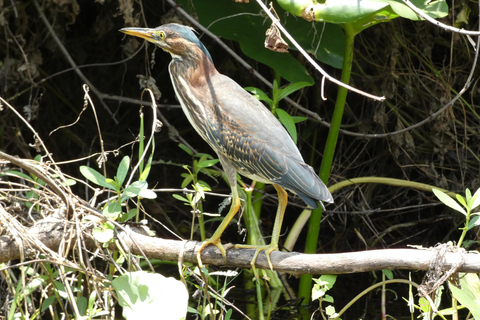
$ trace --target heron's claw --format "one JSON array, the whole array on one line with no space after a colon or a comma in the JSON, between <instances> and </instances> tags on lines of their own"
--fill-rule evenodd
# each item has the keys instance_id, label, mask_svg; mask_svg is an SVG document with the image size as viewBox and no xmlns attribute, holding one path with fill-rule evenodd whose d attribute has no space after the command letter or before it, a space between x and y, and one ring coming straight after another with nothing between
<instances>
[{"instance_id":1,"label":"heron's claw","mask_svg":"<svg viewBox=\"0 0 480 320\"><path fill-rule=\"evenodd\" d=\"M201 253L205 247L206 247L211 244L215 245L219 250L224 258L226 257L226 251L219 238L218 239L214 239L210 238L210 239L205 240L201 245L197 251L197 261L200 268L204 268L202 267L204 266L201 259ZM227 250L229 249L228 247Z\"/></svg>"},{"instance_id":2,"label":"heron's claw","mask_svg":"<svg viewBox=\"0 0 480 320\"><path fill-rule=\"evenodd\" d=\"M278 245L276 244L272 244L268 245L236 245L235 248L255 249L256 251L252 260L250 264L255 273L256 273L256 269L255 264L259 254L261 251L265 251L265 253L270 270L274 271L273 270L273 266L270 258L270 254L274 251L278 251Z\"/></svg>"}]
</instances>

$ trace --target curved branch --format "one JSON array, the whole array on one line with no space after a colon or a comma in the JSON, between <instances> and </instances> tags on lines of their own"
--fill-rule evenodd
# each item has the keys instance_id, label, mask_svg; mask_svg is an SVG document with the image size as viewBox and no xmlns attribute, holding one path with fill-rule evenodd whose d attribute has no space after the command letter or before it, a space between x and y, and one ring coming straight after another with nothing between
<instances>
[{"instance_id":1,"label":"curved branch","mask_svg":"<svg viewBox=\"0 0 480 320\"><path fill-rule=\"evenodd\" d=\"M427 270L438 255L436 251L428 249L383 249L358 252L327 254L309 254L278 252L274 252L270 255L274 270L296 275L305 274L345 274L390 269ZM125 226L125 231L119 231L118 236L133 254L144 254L149 258L153 258L178 262L181 258L184 262L196 263L196 251L201 243L194 241L183 241L162 239L146 236L135 232L129 227ZM34 236L46 246L53 250L57 250L62 240L75 241L69 237L69 226L65 228L63 221L50 219L38 222L35 226L24 231ZM250 263L255 253L255 249L228 249L225 260L216 247L209 246L202 251L202 261L206 264L229 267L250 268ZM457 271L480 273L480 254L470 253L446 253L443 267L447 269L458 266L462 262ZM20 247L12 236L0 236L0 263L20 258ZM268 268L268 261L263 253L258 256L256 264L258 268ZM85 236L87 248L94 250L97 245L91 237ZM111 249L115 249L114 244Z\"/></svg>"}]
</instances>

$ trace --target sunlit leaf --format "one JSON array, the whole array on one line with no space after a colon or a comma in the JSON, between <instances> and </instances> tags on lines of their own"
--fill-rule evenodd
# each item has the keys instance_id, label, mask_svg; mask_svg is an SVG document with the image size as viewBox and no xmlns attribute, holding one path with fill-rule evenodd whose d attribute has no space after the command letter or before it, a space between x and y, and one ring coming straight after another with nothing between
<instances>
[{"instance_id":1,"label":"sunlit leaf","mask_svg":"<svg viewBox=\"0 0 480 320\"><path fill-rule=\"evenodd\" d=\"M119 304L123 309L123 315L127 320L140 319L151 319L153 315L158 315L161 311L161 318L176 320L185 319L187 311L189 294L185 286L182 282L171 277L168 278L158 274L149 273L141 271L135 272L128 272L113 280L112 284L117 294Z\"/></svg>"},{"instance_id":2,"label":"sunlit leaf","mask_svg":"<svg viewBox=\"0 0 480 320\"><path fill-rule=\"evenodd\" d=\"M116 188L112 185L108 183L107 182L105 177L100 173L94 169L91 168L86 166L80 166L80 171L83 176L90 181L98 185L112 190L116 190Z\"/></svg>"},{"instance_id":3,"label":"sunlit leaf","mask_svg":"<svg viewBox=\"0 0 480 320\"><path fill-rule=\"evenodd\" d=\"M276 109L279 121L283 124L295 143L296 145L297 141L297 133L295 124L293 120L289 114L285 111L279 108Z\"/></svg>"},{"instance_id":4,"label":"sunlit leaf","mask_svg":"<svg viewBox=\"0 0 480 320\"><path fill-rule=\"evenodd\" d=\"M117 180L120 185L120 186L124 184L123 183L125 179L129 169L130 165L130 158L127 156L125 156L121 161L117 169L117 173L116 176Z\"/></svg>"},{"instance_id":5,"label":"sunlit leaf","mask_svg":"<svg viewBox=\"0 0 480 320\"><path fill-rule=\"evenodd\" d=\"M466 215L466 211L454 200L449 196L443 192L437 189L432 189L433 192L441 202L453 209L465 215Z\"/></svg>"}]
</instances>

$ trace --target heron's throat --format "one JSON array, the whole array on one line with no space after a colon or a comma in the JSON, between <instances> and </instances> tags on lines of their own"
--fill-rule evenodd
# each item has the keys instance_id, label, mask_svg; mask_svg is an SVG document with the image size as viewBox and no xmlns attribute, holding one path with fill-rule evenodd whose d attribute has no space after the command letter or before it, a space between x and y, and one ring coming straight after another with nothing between
<instances>
[{"instance_id":1,"label":"heron's throat","mask_svg":"<svg viewBox=\"0 0 480 320\"><path fill-rule=\"evenodd\" d=\"M201 88L207 86L207 83L210 81L211 77L218 73L218 72L213 64L210 59L203 55L199 58L193 59L190 57L179 60L173 59L170 66L170 70L174 78L181 78L184 82L189 84L192 88Z\"/></svg>"}]
</instances>

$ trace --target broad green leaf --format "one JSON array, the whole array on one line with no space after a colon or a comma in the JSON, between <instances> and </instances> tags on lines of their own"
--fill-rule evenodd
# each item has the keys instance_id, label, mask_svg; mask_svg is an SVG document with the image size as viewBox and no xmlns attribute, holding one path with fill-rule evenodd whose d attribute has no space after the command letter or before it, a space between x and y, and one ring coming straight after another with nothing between
<instances>
[{"instance_id":1,"label":"broad green leaf","mask_svg":"<svg viewBox=\"0 0 480 320\"><path fill-rule=\"evenodd\" d=\"M106 229L98 227L95 227L92 232L92 234L96 240L100 242L101 243L106 243L113 239L114 235L114 231L111 229Z\"/></svg>"},{"instance_id":2,"label":"broad green leaf","mask_svg":"<svg viewBox=\"0 0 480 320\"><path fill-rule=\"evenodd\" d=\"M454 200L449 196L443 192L437 189L432 189L433 192L441 202L453 209L465 215L466 215L466 211Z\"/></svg>"},{"instance_id":3,"label":"broad green leaf","mask_svg":"<svg viewBox=\"0 0 480 320\"><path fill-rule=\"evenodd\" d=\"M102 214L106 217L115 221L122 212L121 204L117 202L112 202L114 203L111 203L104 208Z\"/></svg>"},{"instance_id":4,"label":"broad green leaf","mask_svg":"<svg viewBox=\"0 0 480 320\"><path fill-rule=\"evenodd\" d=\"M327 284L325 284L328 289L331 289L335 283L337 278L337 275L322 275L320 278L320 280L325 282Z\"/></svg>"},{"instance_id":5,"label":"broad green leaf","mask_svg":"<svg viewBox=\"0 0 480 320\"><path fill-rule=\"evenodd\" d=\"M77 296L77 301L76 301L79 312L80 315L83 316L85 315L88 305L88 303L87 298L83 296L79 296L78 298Z\"/></svg>"},{"instance_id":6,"label":"broad green leaf","mask_svg":"<svg viewBox=\"0 0 480 320\"><path fill-rule=\"evenodd\" d=\"M291 116L291 117L295 124L296 123L302 122L308 119L308 117L298 116Z\"/></svg>"},{"instance_id":7,"label":"broad green leaf","mask_svg":"<svg viewBox=\"0 0 480 320\"><path fill-rule=\"evenodd\" d=\"M106 178L96 170L86 166L81 166L80 169L81 174L87 179L92 182L98 185L112 190L116 190L116 188L110 184L106 182Z\"/></svg>"},{"instance_id":8,"label":"broad green leaf","mask_svg":"<svg viewBox=\"0 0 480 320\"><path fill-rule=\"evenodd\" d=\"M181 176L185 178L184 179L182 183L181 182L181 187L182 189L187 187L193 180L193 178L190 174L186 173L182 173Z\"/></svg>"},{"instance_id":9,"label":"broad green leaf","mask_svg":"<svg viewBox=\"0 0 480 320\"><path fill-rule=\"evenodd\" d=\"M278 101L280 101L294 92L303 88L307 86L311 86L313 84L306 82L296 82L298 83L293 83L279 90Z\"/></svg>"},{"instance_id":10,"label":"broad green leaf","mask_svg":"<svg viewBox=\"0 0 480 320\"><path fill-rule=\"evenodd\" d=\"M459 301L462 305L469 309L475 319L480 319L480 281L478 275L473 273L459 273L460 283L460 288L458 288L449 281L449 287L452 293L453 297Z\"/></svg>"},{"instance_id":11,"label":"broad green leaf","mask_svg":"<svg viewBox=\"0 0 480 320\"><path fill-rule=\"evenodd\" d=\"M255 87L246 87L244 88L247 92L248 91L253 94L255 98L261 101L265 101L270 107L273 107L273 102L267 94L260 89Z\"/></svg>"},{"instance_id":12,"label":"broad green leaf","mask_svg":"<svg viewBox=\"0 0 480 320\"><path fill-rule=\"evenodd\" d=\"M479 188L472 197L472 201L473 201L471 209L472 211L480 205L480 188Z\"/></svg>"},{"instance_id":13,"label":"broad green leaf","mask_svg":"<svg viewBox=\"0 0 480 320\"><path fill-rule=\"evenodd\" d=\"M393 274L392 270L386 269L387 270L382 270L382 272L387 278L388 279L390 280L393 279Z\"/></svg>"},{"instance_id":14,"label":"broad green leaf","mask_svg":"<svg viewBox=\"0 0 480 320\"><path fill-rule=\"evenodd\" d=\"M137 209L130 209L128 212L122 215L121 216L119 220L121 222L125 222L131 219L137 215Z\"/></svg>"},{"instance_id":15,"label":"broad green leaf","mask_svg":"<svg viewBox=\"0 0 480 320\"><path fill-rule=\"evenodd\" d=\"M279 120L285 127L289 133L293 140L296 145L297 142L297 133L295 124L291 117L288 113L283 110L279 108L276 109L276 110Z\"/></svg>"},{"instance_id":16,"label":"broad green leaf","mask_svg":"<svg viewBox=\"0 0 480 320\"><path fill-rule=\"evenodd\" d=\"M476 226L479 226L480 224L480 216L477 215L473 217L469 222L468 227L467 225L467 230L469 230Z\"/></svg>"},{"instance_id":17,"label":"broad green leaf","mask_svg":"<svg viewBox=\"0 0 480 320\"><path fill-rule=\"evenodd\" d=\"M105 180L107 184L108 184L114 187L117 192L119 192L121 188L121 184L116 180L110 178L106 178Z\"/></svg>"},{"instance_id":18,"label":"broad green leaf","mask_svg":"<svg viewBox=\"0 0 480 320\"><path fill-rule=\"evenodd\" d=\"M130 164L130 158L127 156L125 156L121 161L117 169L117 172L116 176L118 183L119 181L120 186L124 184L123 183L129 170Z\"/></svg>"},{"instance_id":19,"label":"broad green leaf","mask_svg":"<svg viewBox=\"0 0 480 320\"><path fill-rule=\"evenodd\" d=\"M326 22L338 24L351 23L359 20L360 19L373 14L378 11L388 6L388 3L382 1L372 0L336 0L332 1L326 1L323 3L318 2L310 4L307 8L308 12L305 13L318 22ZM276 0L281 4L282 0ZM290 0L286 0L287 3Z\"/></svg>"},{"instance_id":20,"label":"broad green leaf","mask_svg":"<svg viewBox=\"0 0 480 320\"><path fill-rule=\"evenodd\" d=\"M412 3L430 17L435 19L444 17L448 15L448 6L445 0L432 1L426 0L411 0ZM402 0L383 0L389 4L394 12L400 16L412 20L424 20L421 18L412 10L404 4Z\"/></svg>"},{"instance_id":21,"label":"broad green leaf","mask_svg":"<svg viewBox=\"0 0 480 320\"><path fill-rule=\"evenodd\" d=\"M305 67L297 59L293 54L274 52L264 47L265 33L269 26L265 21L264 15L260 14L261 8L255 3L240 3L232 1L204 0L198 0L194 2L187 0L179 0L179 4L189 13L194 13L198 16L199 22L220 37L238 42L243 53L253 59L270 67L279 73L281 77L292 83L302 81L313 83L313 79L308 73ZM340 26L331 25L322 30L323 26L314 26L310 23L292 15L288 15L274 2L274 6L278 16L282 17L282 24L305 50L313 54L321 61L337 68L341 68L343 60L344 44L343 39L345 38ZM296 50L290 44L291 51Z\"/></svg>"},{"instance_id":22,"label":"broad green leaf","mask_svg":"<svg viewBox=\"0 0 480 320\"><path fill-rule=\"evenodd\" d=\"M173 278L167 278L161 275L139 271L137 272L128 272L112 281L112 285L116 291L119 303L123 310L123 315L127 320L146 319L151 319L153 315L157 315L161 314L162 319L176 320L185 319L188 305L188 291L183 283Z\"/></svg>"},{"instance_id":23,"label":"broad green leaf","mask_svg":"<svg viewBox=\"0 0 480 320\"><path fill-rule=\"evenodd\" d=\"M219 159L212 159L210 160L205 160L200 162L199 161L197 165L199 168L203 168L210 167L218 163L219 161Z\"/></svg>"},{"instance_id":24,"label":"broad green leaf","mask_svg":"<svg viewBox=\"0 0 480 320\"><path fill-rule=\"evenodd\" d=\"M51 295L42 302L41 309L40 311L43 312L49 308L56 300L56 299L55 295Z\"/></svg>"},{"instance_id":25,"label":"broad green leaf","mask_svg":"<svg viewBox=\"0 0 480 320\"><path fill-rule=\"evenodd\" d=\"M148 189L148 184L147 182L143 180L144 181L136 181L134 182L126 188L124 189L122 199L123 200L134 197L140 197L150 199L155 199L156 195L153 191Z\"/></svg>"}]
</instances>

